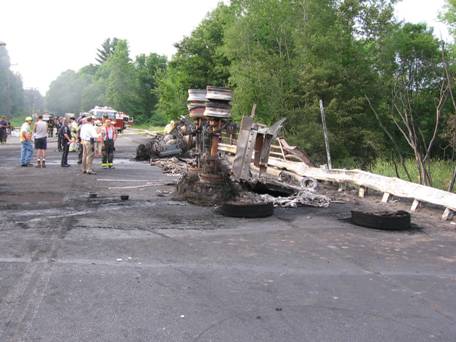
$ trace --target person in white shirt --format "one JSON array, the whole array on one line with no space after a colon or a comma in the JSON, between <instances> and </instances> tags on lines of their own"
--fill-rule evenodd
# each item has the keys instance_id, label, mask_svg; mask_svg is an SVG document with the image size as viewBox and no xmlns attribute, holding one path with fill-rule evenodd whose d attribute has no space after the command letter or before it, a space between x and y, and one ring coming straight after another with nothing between
<instances>
[{"instance_id":1,"label":"person in white shirt","mask_svg":"<svg viewBox=\"0 0 456 342\"><path fill-rule=\"evenodd\" d=\"M40 114L38 117L38 121L35 124L33 131L34 135L35 149L37 152L37 157L36 168L46 168L45 161L45 157L47 146L48 129L48 125L43 119L43 115Z\"/></svg>"},{"instance_id":2,"label":"person in white shirt","mask_svg":"<svg viewBox=\"0 0 456 342\"><path fill-rule=\"evenodd\" d=\"M93 120L91 116L86 119L86 123L83 124L80 129L80 133L81 143L83 148L82 163L82 169L83 173L88 174L97 174L92 170L92 166L94 155L95 142L98 136L96 130L96 129L93 125Z\"/></svg>"}]
</instances>

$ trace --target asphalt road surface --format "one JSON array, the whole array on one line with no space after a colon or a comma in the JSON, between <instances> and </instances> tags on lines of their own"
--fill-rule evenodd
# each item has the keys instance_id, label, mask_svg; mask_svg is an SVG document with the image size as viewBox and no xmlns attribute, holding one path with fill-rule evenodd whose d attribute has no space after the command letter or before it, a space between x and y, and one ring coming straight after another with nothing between
<instances>
[{"instance_id":1,"label":"asphalt road surface","mask_svg":"<svg viewBox=\"0 0 456 342\"><path fill-rule=\"evenodd\" d=\"M386 232L356 227L341 219L348 214L349 204L334 204L328 209L278 209L272 218L250 220L221 217L210 208L198 207L171 199L176 179L145 163L131 161L136 147L143 137L127 132L118 142L114 170L102 170L96 165L97 176L82 175L75 162L76 154L70 154L71 168L61 169L55 142L51 144L46 169L20 168L18 160L20 145L13 137L7 145L0 145L0 341L66 342L123 341L300 341L456 341L456 231L442 227L440 221L410 232ZM120 194L130 195L130 201L120 202ZM98 193L98 199L88 199L88 192Z\"/></svg>"}]
</instances>

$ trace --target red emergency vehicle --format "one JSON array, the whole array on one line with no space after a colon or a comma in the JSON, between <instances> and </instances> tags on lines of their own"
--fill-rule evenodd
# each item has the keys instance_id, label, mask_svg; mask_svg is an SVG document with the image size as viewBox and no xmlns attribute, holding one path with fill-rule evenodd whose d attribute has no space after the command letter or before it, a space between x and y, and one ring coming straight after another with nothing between
<instances>
[{"instance_id":1,"label":"red emergency vehicle","mask_svg":"<svg viewBox=\"0 0 456 342\"><path fill-rule=\"evenodd\" d=\"M126 113L119 112L110 107L105 107L97 106L90 110L89 114L93 116L98 120L102 120L103 121L107 118L111 120L113 124L117 131L121 133L123 130L129 126L130 122L133 122L128 115L124 114Z\"/></svg>"}]
</instances>

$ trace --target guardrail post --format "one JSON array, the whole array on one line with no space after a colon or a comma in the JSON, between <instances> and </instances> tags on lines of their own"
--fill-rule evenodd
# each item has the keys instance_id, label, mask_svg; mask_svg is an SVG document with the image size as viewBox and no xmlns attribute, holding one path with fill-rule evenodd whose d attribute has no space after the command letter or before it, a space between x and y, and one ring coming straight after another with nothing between
<instances>
[{"instance_id":1,"label":"guardrail post","mask_svg":"<svg viewBox=\"0 0 456 342\"><path fill-rule=\"evenodd\" d=\"M451 209L447 208L446 208L442 216L442 220L447 221L452 219L454 214L454 213Z\"/></svg>"},{"instance_id":2,"label":"guardrail post","mask_svg":"<svg viewBox=\"0 0 456 342\"><path fill-rule=\"evenodd\" d=\"M382 202L384 203L388 203L388 201L390 197L390 193L384 193L383 195Z\"/></svg>"},{"instance_id":3,"label":"guardrail post","mask_svg":"<svg viewBox=\"0 0 456 342\"><path fill-rule=\"evenodd\" d=\"M420 205L420 202L419 201L415 199L412 205L411 210L413 212L415 212Z\"/></svg>"}]
</instances>

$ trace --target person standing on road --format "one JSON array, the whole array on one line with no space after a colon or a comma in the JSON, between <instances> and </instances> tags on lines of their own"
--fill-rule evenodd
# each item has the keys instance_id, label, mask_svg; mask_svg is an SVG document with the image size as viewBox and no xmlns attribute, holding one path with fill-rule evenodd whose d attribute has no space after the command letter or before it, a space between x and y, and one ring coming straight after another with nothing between
<instances>
[{"instance_id":1,"label":"person standing on road","mask_svg":"<svg viewBox=\"0 0 456 342\"><path fill-rule=\"evenodd\" d=\"M78 164L82 164L83 152L83 148L81 139L80 134L80 132L82 125L86 123L86 114L82 114L78 120L77 121L77 130L76 135L78 143Z\"/></svg>"},{"instance_id":2,"label":"person standing on road","mask_svg":"<svg viewBox=\"0 0 456 342\"><path fill-rule=\"evenodd\" d=\"M82 161L82 169L83 173L90 174L97 174L92 169L92 165L94 156L94 152L95 144L97 137L96 129L93 125L93 120L91 116L86 119L86 123L83 124L80 129L80 137L82 145L83 150Z\"/></svg>"},{"instance_id":3,"label":"person standing on road","mask_svg":"<svg viewBox=\"0 0 456 342\"><path fill-rule=\"evenodd\" d=\"M68 163L68 158L69 148L72 141L71 129L70 129L68 124L70 120L66 119L65 119L61 125L59 132L59 137L61 136L62 141L61 144L62 152L61 167L71 167Z\"/></svg>"},{"instance_id":4,"label":"person standing on road","mask_svg":"<svg viewBox=\"0 0 456 342\"><path fill-rule=\"evenodd\" d=\"M53 117L50 117L48 121L48 136L51 138L53 138L54 132L55 122Z\"/></svg>"},{"instance_id":5,"label":"person standing on road","mask_svg":"<svg viewBox=\"0 0 456 342\"><path fill-rule=\"evenodd\" d=\"M30 164L32 157L33 153L32 138L32 129L31 124L33 120L31 116L25 118L25 121L22 125L20 131L21 153L20 161L22 167L26 167L32 165Z\"/></svg>"},{"instance_id":6,"label":"person standing on road","mask_svg":"<svg viewBox=\"0 0 456 342\"><path fill-rule=\"evenodd\" d=\"M62 136L60 135L61 129L63 126L63 122L62 118L57 118L56 120L56 124L58 143L57 141L58 152L63 152L63 144L64 140Z\"/></svg>"},{"instance_id":7,"label":"person standing on road","mask_svg":"<svg viewBox=\"0 0 456 342\"><path fill-rule=\"evenodd\" d=\"M70 128L73 140L70 146L70 152L75 152L79 151L79 149L78 144L79 144L78 140L78 136L79 126L74 117L70 117L70 121L69 128Z\"/></svg>"},{"instance_id":8,"label":"person standing on road","mask_svg":"<svg viewBox=\"0 0 456 342\"><path fill-rule=\"evenodd\" d=\"M98 137L97 139L96 146L96 150L95 157L101 157L103 154L103 137L102 130L104 129L103 124L100 120L98 120L94 123L96 124L96 129Z\"/></svg>"},{"instance_id":9,"label":"person standing on road","mask_svg":"<svg viewBox=\"0 0 456 342\"><path fill-rule=\"evenodd\" d=\"M4 144L7 140L7 133L8 123L5 117L0 117L0 143Z\"/></svg>"},{"instance_id":10,"label":"person standing on road","mask_svg":"<svg viewBox=\"0 0 456 342\"><path fill-rule=\"evenodd\" d=\"M48 125L43 119L43 115L39 115L38 120L35 124L33 131L35 140L35 148L37 152L37 159L36 168L46 168L45 162L45 158L47 146L48 129Z\"/></svg>"},{"instance_id":11,"label":"person standing on road","mask_svg":"<svg viewBox=\"0 0 456 342\"><path fill-rule=\"evenodd\" d=\"M115 148L114 144L117 137L116 129L112 125L112 123L110 119L106 120L102 131L102 135L104 144L102 164L102 168L113 168L113 161Z\"/></svg>"}]
</instances>

